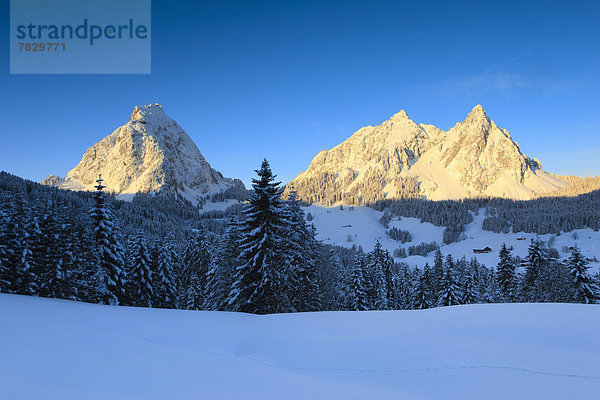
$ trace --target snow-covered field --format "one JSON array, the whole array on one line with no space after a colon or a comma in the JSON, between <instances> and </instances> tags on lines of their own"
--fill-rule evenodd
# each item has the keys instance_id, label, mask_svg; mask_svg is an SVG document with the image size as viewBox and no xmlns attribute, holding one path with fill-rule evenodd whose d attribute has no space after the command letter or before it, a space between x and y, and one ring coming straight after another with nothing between
<instances>
[{"instance_id":1,"label":"snow-covered field","mask_svg":"<svg viewBox=\"0 0 600 400\"><path fill-rule=\"evenodd\" d=\"M347 247L362 246L365 252L371 251L377 239L391 253L398 247L416 246L422 242L436 242L441 245L442 253L460 257L464 255L469 259L474 256L482 263L489 267L495 267L499 260L498 255L502 242L514 247L513 255L525 257L531 239L535 239L538 235L532 233L518 233L499 234L481 229L484 217L483 209L465 229L466 239L447 245L443 245L442 238L444 227L437 227L429 223L421 223L419 219L402 217L400 221L395 217L388 226L409 231L412 236L412 241L404 244L392 240L386 233L386 229L379 221L383 213L367 207L355 206L353 211L346 205L342 211L338 207L327 207L311 205L304 210L313 216L312 223L316 226L319 239L328 244L334 244ZM585 256L600 259L600 232L596 232L591 229L582 229L555 236L553 247L559 250L561 257L568 257L568 253L562 252L563 246L569 247L577 244ZM396 258L396 261L402 261L412 265L422 266L427 262L433 265L434 251L426 257L412 256L402 259ZM493 251L486 254L474 254L472 249L482 249L489 246ZM540 240L548 241L552 235L539 235ZM591 263L592 270L600 269L600 263ZM524 236L524 240L517 239Z\"/></svg>"},{"instance_id":2,"label":"snow-covered field","mask_svg":"<svg viewBox=\"0 0 600 400\"><path fill-rule=\"evenodd\" d=\"M596 398L600 392L600 306L565 304L505 304L458 306L419 311L327 312L261 316L221 312L201 312L113 307L13 295L0 294L0 398L5 399L301 399L555 399Z\"/></svg>"}]
</instances>

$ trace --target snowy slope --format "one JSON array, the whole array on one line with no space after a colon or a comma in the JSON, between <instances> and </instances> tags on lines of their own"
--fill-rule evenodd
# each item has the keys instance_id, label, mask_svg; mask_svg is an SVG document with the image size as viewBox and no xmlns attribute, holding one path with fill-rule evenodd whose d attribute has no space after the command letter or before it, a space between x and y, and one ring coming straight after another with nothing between
<instances>
[{"instance_id":1,"label":"snowy slope","mask_svg":"<svg viewBox=\"0 0 600 400\"><path fill-rule=\"evenodd\" d=\"M564 304L505 304L460 306L419 311L331 312L258 316L235 313L180 311L101 306L66 301L0 294L0 398L13 400L26 399L292 399L487 399L556 399L595 398L600 391L600 352L597 341L600 336L600 306Z\"/></svg>"},{"instance_id":2,"label":"snowy slope","mask_svg":"<svg viewBox=\"0 0 600 400\"><path fill-rule=\"evenodd\" d=\"M305 212L310 212L314 219L310 222L316 226L319 239L325 243L347 247L360 246L367 252L372 250L376 241L380 241L383 247L391 252L398 247L416 246L422 242L435 242L439 244L444 255L449 254L460 258L464 255L469 259L474 256L482 263L489 267L495 267L499 260L498 253L503 242L514 247L513 255L525 258L530 240L537 237L547 242L553 234L539 235L521 232L504 234L499 234L481 229L484 217L483 208L474 218L473 222L465 226L466 239L445 246L442 241L444 227L438 227L428 223L421 223L419 219L402 217L400 221L395 217L389 224L390 228L394 227L411 232L412 241L404 244L392 240L386 233L386 229L379 221L383 213L368 207L357 206L345 208L341 210L337 207L327 207L312 205L305 208ZM559 250L561 258L569 255L562 251L563 247L578 246L586 257L600 259L600 233L589 229L581 229L555 236L553 247ZM415 256L395 260L422 267L426 262L433 264L434 253L432 251L427 257ZM492 252L485 254L474 254L472 249L481 249L487 247L491 248ZM600 263L591 263L593 270L600 269ZM348 234L352 240L348 241ZM524 240L517 239L524 236Z\"/></svg>"}]
</instances>

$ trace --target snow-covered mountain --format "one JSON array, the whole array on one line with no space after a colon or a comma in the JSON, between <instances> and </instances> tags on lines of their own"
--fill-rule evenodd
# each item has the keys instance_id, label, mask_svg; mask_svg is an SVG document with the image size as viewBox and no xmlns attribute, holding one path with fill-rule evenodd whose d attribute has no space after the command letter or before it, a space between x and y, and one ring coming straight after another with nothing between
<instances>
[{"instance_id":1,"label":"snow-covered mountain","mask_svg":"<svg viewBox=\"0 0 600 400\"><path fill-rule=\"evenodd\" d=\"M92 190L96 180L101 173L108 191L121 195L142 192L164 192L179 193L194 203L199 197L223 191L229 188L244 188L243 183L237 179L224 178L222 174L211 167L187 133L173 120L167 116L159 104L136 106L128 122L88 149L79 164L69 172L65 180L51 175L41 183L77 190Z\"/></svg>"},{"instance_id":2,"label":"snow-covered mountain","mask_svg":"<svg viewBox=\"0 0 600 400\"><path fill-rule=\"evenodd\" d=\"M497 126L486 114L481 105L476 105L464 121L445 131L431 125L417 124L402 110L378 126L368 126L360 129L344 142L329 150L323 150L313 159L308 169L297 176L287 187L293 186L303 200L329 205L339 202L350 204L363 204L386 198L424 197L435 200L488 196L518 199L528 199L567 187L568 183L543 171L540 162L525 155L507 131Z\"/></svg>"}]
</instances>

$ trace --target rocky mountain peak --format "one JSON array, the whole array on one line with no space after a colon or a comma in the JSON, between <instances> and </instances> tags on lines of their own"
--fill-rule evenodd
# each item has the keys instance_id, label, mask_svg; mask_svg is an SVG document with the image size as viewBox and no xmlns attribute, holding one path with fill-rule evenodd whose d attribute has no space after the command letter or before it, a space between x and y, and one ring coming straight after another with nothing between
<instances>
[{"instance_id":1,"label":"rocky mountain peak","mask_svg":"<svg viewBox=\"0 0 600 400\"><path fill-rule=\"evenodd\" d=\"M345 141L332 149L320 152L306 171L298 175L292 182L302 200L324 204L333 204L340 202L350 204L365 204L379 200L412 197L424 197L436 200L486 196L507 197L517 199L526 199L565 187L566 183L549 175L537 168L535 163L522 153L507 131L499 127L489 118L480 104L473 108L464 121L458 123L446 132L432 125L417 124L402 110L380 125L362 128Z\"/></svg>"},{"instance_id":2,"label":"rocky mountain peak","mask_svg":"<svg viewBox=\"0 0 600 400\"><path fill-rule=\"evenodd\" d=\"M98 175L102 174L107 190L119 194L131 194L139 192L166 192L177 193L194 202L201 196L235 187L244 190L242 181L225 178L206 161L195 144L189 136L175 121L168 117L161 106L156 103L150 105L136 106L128 122L88 149L79 164L69 172L66 179L62 181L54 177L44 181L59 187L81 190L92 190Z\"/></svg>"},{"instance_id":3,"label":"rocky mountain peak","mask_svg":"<svg viewBox=\"0 0 600 400\"><path fill-rule=\"evenodd\" d=\"M478 104L473 108L467 116L464 122L462 123L474 123L489 124L491 121L487 115L484 109L481 105Z\"/></svg>"},{"instance_id":4,"label":"rocky mountain peak","mask_svg":"<svg viewBox=\"0 0 600 400\"><path fill-rule=\"evenodd\" d=\"M147 105L135 106L130 118L130 122L155 123L167 123L172 121L165 113L161 105L157 103Z\"/></svg>"},{"instance_id":5,"label":"rocky mountain peak","mask_svg":"<svg viewBox=\"0 0 600 400\"><path fill-rule=\"evenodd\" d=\"M404 120L410 119L404 109L401 110L393 115L390 119L391 121Z\"/></svg>"}]
</instances>

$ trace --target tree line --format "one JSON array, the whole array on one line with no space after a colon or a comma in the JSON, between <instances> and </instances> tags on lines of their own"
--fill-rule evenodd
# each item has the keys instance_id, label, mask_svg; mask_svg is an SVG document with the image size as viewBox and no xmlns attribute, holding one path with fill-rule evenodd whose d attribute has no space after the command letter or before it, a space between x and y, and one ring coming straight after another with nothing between
<instances>
[{"instance_id":1,"label":"tree line","mask_svg":"<svg viewBox=\"0 0 600 400\"><path fill-rule=\"evenodd\" d=\"M488 267L473 260L445 255L437 248L433 265L416 268L395 261L378 241L371 252L324 245L317 240L315 227L308 222L295 191L289 187L286 199L282 198L282 188L265 159L257 172L250 197L244 205L215 215L222 222L218 230L207 229L203 221L215 221L174 198L173 214L168 214L168 203L146 197L131 203L117 202L105 193L102 178L98 179L95 193L71 192L44 187L5 175L0 177L0 291L5 292L68 299L113 305L268 313L328 310L419 309L460 304L500 302L598 302L598 277L589 273L589 262L575 246L569 258L561 261L542 241L532 240L526 259L514 257L505 245L500 251L500 264Z\"/></svg>"}]
</instances>

